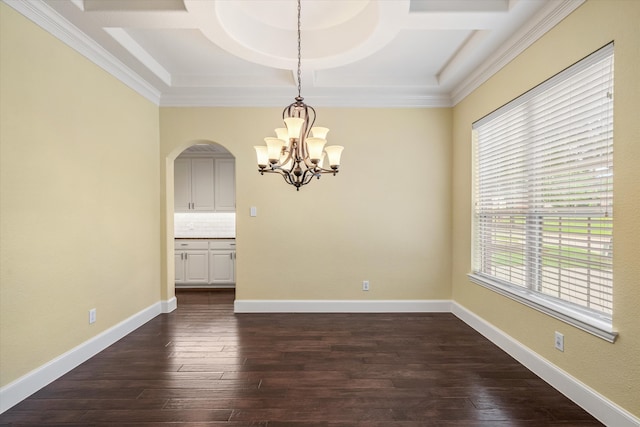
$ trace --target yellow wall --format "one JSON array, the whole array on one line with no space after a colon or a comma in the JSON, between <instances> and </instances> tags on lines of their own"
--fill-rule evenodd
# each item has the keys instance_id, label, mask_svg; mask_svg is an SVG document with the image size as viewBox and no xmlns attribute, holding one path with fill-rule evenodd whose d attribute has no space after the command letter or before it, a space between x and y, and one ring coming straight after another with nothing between
<instances>
[{"instance_id":1,"label":"yellow wall","mask_svg":"<svg viewBox=\"0 0 640 427\"><path fill-rule=\"evenodd\" d=\"M0 338L0 385L5 385L160 300L160 214L158 148L158 108L6 5L0 2ZM97 323L88 325L88 311L97 308Z\"/></svg>"},{"instance_id":2,"label":"yellow wall","mask_svg":"<svg viewBox=\"0 0 640 427\"><path fill-rule=\"evenodd\" d=\"M640 303L640 229L638 222L640 211L640 119L640 2L633 0L590 0L454 108L453 187L452 279L454 300L635 415L640 417L640 321L638 315ZM614 155L614 326L620 333L618 342L611 344L471 283L465 275L470 271L471 221L471 123L611 41L615 40ZM565 353L555 351L553 344L554 330L565 334Z\"/></svg>"},{"instance_id":3,"label":"yellow wall","mask_svg":"<svg viewBox=\"0 0 640 427\"><path fill-rule=\"evenodd\" d=\"M237 195L237 299L314 300L323 299L450 299L450 173L451 109L353 109L319 108L317 124L329 126L328 143L345 146L341 171L336 177L328 175L303 187L297 192L277 175L259 175L253 146L263 144L263 137L274 135L273 128L281 126L281 108L161 108L161 158L168 159L169 181L172 182L172 160L188 145L197 140L209 140L223 145L236 157ZM361 280L370 280L371 289L368 293L361 290ZM249 217L250 206L257 206L258 217ZM174 277L171 260L167 277ZM172 212L172 201L168 200L167 211ZM167 258L172 257L173 247L169 247Z\"/></svg>"}]
</instances>

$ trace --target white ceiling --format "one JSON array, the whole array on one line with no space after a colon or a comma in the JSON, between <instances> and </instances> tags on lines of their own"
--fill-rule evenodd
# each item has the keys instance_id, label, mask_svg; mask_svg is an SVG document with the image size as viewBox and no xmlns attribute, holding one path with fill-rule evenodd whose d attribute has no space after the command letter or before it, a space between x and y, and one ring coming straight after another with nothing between
<instances>
[{"instance_id":1,"label":"white ceiling","mask_svg":"<svg viewBox=\"0 0 640 427\"><path fill-rule=\"evenodd\" d=\"M475 88L581 4L584 0L302 0L302 97L312 106L352 106L425 107L454 105ZM158 105L168 106L286 106L297 94L297 8L295 0L3 0Z\"/></svg>"}]
</instances>

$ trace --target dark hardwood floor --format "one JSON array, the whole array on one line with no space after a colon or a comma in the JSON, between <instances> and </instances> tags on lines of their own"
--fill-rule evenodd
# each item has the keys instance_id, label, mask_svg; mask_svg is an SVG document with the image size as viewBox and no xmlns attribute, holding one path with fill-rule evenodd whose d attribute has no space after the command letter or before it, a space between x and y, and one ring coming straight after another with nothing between
<instances>
[{"instance_id":1,"label":"dark hardwood floor","mask_svg":"<svg viewBox=\"0 0 640 427\"><path fill-rule=\"evenodd\" d=\"M172 313L159 316L0 416L0 426L270 426L362 426L373 427L414 426L454 427L467 426L580 427L601 425L595 419L451 314L233 314L233 291L200 291L178 291L178 309Z\"/></svg>"}]
</instances>

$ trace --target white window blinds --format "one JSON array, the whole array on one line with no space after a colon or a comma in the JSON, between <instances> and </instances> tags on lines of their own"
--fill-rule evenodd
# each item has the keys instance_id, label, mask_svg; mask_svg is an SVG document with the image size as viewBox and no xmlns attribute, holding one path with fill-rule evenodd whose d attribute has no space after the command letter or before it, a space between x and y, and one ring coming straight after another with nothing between
<instances>
[{"instance_id":1,"label":"white window blinds","mask_svg":"<svg viewBox=\"0 0 640 427\"><path fill-rule=\"evenodd\" d=\"M613 44L610 44L519 97L474 124L475 164L474 182L475 188L473 279L530 300L552 310L555 317L569 317L604 330L611 330L613 276L612 272L613 202Z\"/></svg>"}]
</instances>

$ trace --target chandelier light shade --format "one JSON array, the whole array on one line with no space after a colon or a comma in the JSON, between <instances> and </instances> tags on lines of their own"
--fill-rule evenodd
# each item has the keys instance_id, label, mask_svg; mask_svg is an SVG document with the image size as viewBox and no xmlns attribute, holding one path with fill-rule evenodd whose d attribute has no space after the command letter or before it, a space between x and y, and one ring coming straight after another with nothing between
<instances>
[{"instance_id":1,"label":"chandelier light shade","mask_svg":"<svg viewBox=\"0 0 640 427\"><path fill-rule=\"evenodd\" d=\"M266 173L276 173L281 175L288 184L293 185L298 192L300 187L309 183L315 176L318 180L322 174L330 173L334 175L338 172L343 146L326 146L329 129L325 127L314 127L316 116L314 108L304 103L301 93L301 0L297 1L298 62L297 66L298 94L294 102L283 110L282 117L285 127L275 129L276 136L264 138L265 145L255 147L257 158L258 170L262 176Z\"/></svg>"}]
</instances>

